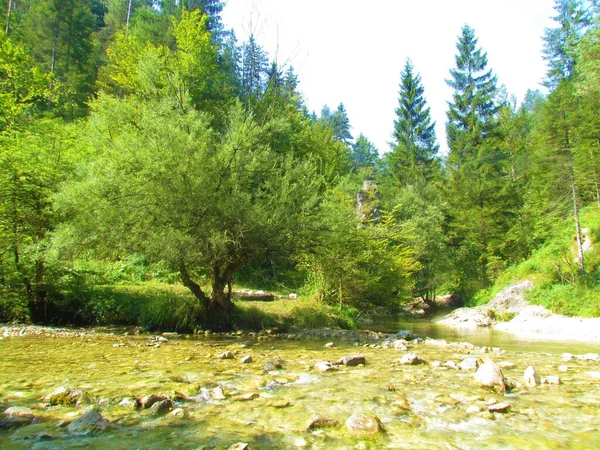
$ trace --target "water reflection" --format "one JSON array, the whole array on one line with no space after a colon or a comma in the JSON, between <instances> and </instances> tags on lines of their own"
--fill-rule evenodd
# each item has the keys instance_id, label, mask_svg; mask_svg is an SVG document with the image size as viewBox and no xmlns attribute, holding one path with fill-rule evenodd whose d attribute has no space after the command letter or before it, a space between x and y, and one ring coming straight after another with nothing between
<instances>
[{"instance_id":1,"label":"water reflection","mask_svg":"<svg viewBox=\"0 0 600 450\"><path fill-rule=\"evenodd\" d=\"M600 345L585 343L578 341L570 341L563 336L557 336L557 340L551 341L545 338L536 338L535 336L519 337L509 333L485 327L473 328L455 328L440 324L435 321L441 317L429 319L411 319L404 316L376 315L378 316L371 316L369 322L361 324L361 328L386 333L396 333L401 330L408 330L424 338L429 337L435 339L445 339L449 341L467 341L479 346L499 347L509 351L532 352L544 352L553 354L570 353L576 354L599 351Z\"/></svg>"}]
</instances>

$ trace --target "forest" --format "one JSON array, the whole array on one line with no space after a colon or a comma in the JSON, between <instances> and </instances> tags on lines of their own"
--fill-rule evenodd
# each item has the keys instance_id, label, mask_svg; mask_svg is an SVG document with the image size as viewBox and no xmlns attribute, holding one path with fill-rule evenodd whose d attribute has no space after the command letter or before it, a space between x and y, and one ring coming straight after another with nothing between
<instances>
[{"instance_id":1,"label":"forest","mask_svg":"<svg viewBox=\"0 0 600 450\"><path fill-rule=\"evenodd\" d=\"M554 25L543 36L547 93L531 89L521 105L501 86L473 29L467 25L457 31L455 63L445 80L454 92L447 110L446 136L436 136L418 67L407 59L399 78L398 100L390 149L377 149L362 133L354 137L344 103L315 112L307 109L294 68L273 61L252 35L243 43L220 20L224 2L216 0L5 0L0 47L0 321L87 325L126 324L185 330L233 328L250 321L235 298L239 287L298 294L311 305L293 316L331 314L352 319L370 312L394 312L417 297L427 302L449 293L458 305L483 301L500 284L524 272L539 274L535 295L566 313L600 316L600 253L585 252L586 240L600 240L600 160L600 6L591 0L555 0ZM439 155L439 139L447 139L449 154ZM566 243L557 244L556 237L568 235Z\"/></svg>"}]
</instances>

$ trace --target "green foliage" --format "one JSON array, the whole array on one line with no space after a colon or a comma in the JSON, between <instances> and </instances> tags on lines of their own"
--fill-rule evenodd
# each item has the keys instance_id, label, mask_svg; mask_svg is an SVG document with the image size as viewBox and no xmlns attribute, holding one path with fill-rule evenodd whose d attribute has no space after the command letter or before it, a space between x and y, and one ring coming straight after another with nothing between
<instances>
[{"instance_id":1,"label":"green foliage","mask_svg":"<svg viewBox=\"0 0 600 450\"><path fill-rule=\"evenodd\" d=\"M354 203L354 191L356 185L349 181L329 192L324 201L323 208L326 212L323 225L324 230L322 247L314 254L307 255L306 264L313 272L313 285L316 289L316 295L328 304L338 303L340 308L347 304L365 310L375 307L389 307L393 309L406 298L411 286L410 275L418 266L414 259L413 249L407 244L411 239L411 234L397 222L392 214L384 212L379 219L365 217L367 223L361 224Z\"/></svg>"}]
</instances>

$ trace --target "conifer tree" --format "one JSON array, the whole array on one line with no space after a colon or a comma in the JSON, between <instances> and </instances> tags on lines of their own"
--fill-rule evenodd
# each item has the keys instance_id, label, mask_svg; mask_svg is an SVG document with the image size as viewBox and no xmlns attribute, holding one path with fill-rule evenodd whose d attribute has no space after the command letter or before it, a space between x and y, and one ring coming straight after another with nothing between
<instances>
[{"instance_id":1,"label":"conifer tree","mask_svg":"<svg viewBox=\"0 0 600 450\"><path fill-rule=\"evenodd\" d=\"M451 78L445 81L454 90L452 102L449 102L447 129L447 138L450 151L448 162L452 164L460 164L468 152L481 143L490 133L493 127L494 117L498 110L495 100L497 92L497 78L487 66L487 54L477 47L478 42L473 29L468 26L464 26L458 40L457 47L458 52L455 58L456 67L450 70Z\"/></svg>"},{"instance_id":2,"label":"conifer tree","mask_svg":"<svg viewBox=\"0 0 600 450\"><path fill-rule=\"evenodd\" d=\"M414 68L411 61L407 58L401 77L399 96L399 104L396 110L397 117L394 122L394 126L392 150L388 157L389 170L396 180L400 180L402 184L407 184L420 179L427 179L431 177L435 160L439 147L436 141L435 124L431 120L429 107L427 107L420 75L414 73Z\"/></svg>"}]
</instances>

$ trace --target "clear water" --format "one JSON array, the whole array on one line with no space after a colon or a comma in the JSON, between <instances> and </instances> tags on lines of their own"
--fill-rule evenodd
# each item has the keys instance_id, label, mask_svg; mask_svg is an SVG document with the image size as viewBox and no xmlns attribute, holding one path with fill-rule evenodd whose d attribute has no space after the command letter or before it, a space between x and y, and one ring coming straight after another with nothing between
<instances>
[{"instance_id":1,"label":"clear water","mask_svg":"<svg viewBox=\"0 0 600 450\"><path fill-rule=\"evenodd\" d=\"M146 336L90 335L79 337L17 337L0 339L0 412L12 405L32 408L39 423L12 430L0 430L0 449L51 449L74 448L111 449L191 449L206 448L225 449L237 442L247 442L252 450L301 448L318 449L471 449L492 448L521 449L600 448L600 381L589 372L600 372L600 362L577 359L564 363L559 353L586 353L594 346L533 342L506 345L506 354L479 348L417 344L410 349L429 362L453 360L457 362L468 356L515 364L503 372L507 378L519 382L526 367L533 364L541 376L560 375L563 384L514 389L507 397L474 385L472 373L427 365L403 366L396 362L406 351L371 347L338 338L289 340L285 338L254 339L246 336L228 339L173 339L157 348L147 345ZM87 436L70 435L64 424L80 416L85 407L48 406L40 399L61 385L85 389L110 424L108 430ZM117 404L125 397L139 397L159 392L175 398L196 397L196 401L176 400L186 416L151 417L148 410L127 409ZM346 429L345 420L355 412L379 417L387 431L374 437L354 435ZM331 360L361 352L368 364L320 374L312 365L321 360ZM315 412L337 420L340 425L306 432L307 421ZM505 414L487 412L488 401L510 402L511 410ZM226 399L200 399L216 386L222 387ZM283 368L264 373L265 364L281 359ZM443 336L484 343L483 336ZM229 349L235 354L234 360L219 359L215 356ZM507 338L494 336L484 344L498 346ZM413 324L413 330L427 336L427 324ZM254 362L244 365L239 359L250 354ZM483 410L479 413L466 412L473 405ZM565 364L570 368L566 373L559 372L558 367ZM336 347L328 349L323 344L332 340Z\"/></svg>"}]
</instances>

